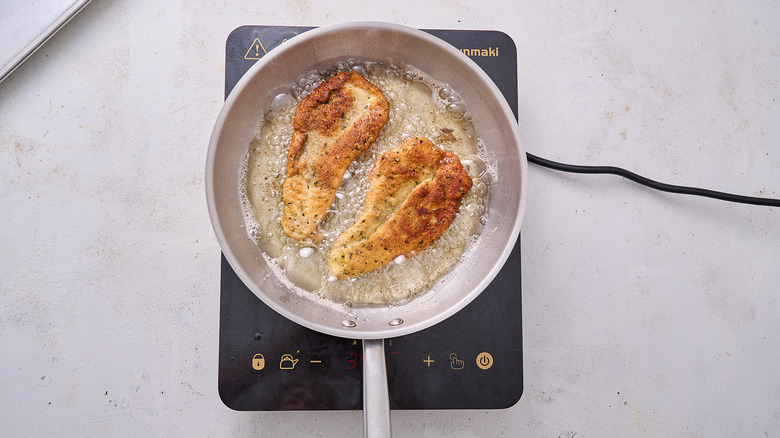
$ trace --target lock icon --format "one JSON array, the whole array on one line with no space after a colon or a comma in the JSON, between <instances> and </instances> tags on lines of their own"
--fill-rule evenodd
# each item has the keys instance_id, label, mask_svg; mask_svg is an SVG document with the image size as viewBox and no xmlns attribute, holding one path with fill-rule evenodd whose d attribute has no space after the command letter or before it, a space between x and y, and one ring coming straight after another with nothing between
<instances>
[{"instance_id":1,"label":"lock icon","mask_svg":"<svg viewBox=\"0 0 780 438\"><path fill-rule=\"evenodd\" d=\"M259 353L254 355L252 361L252 365L253 369L258 370L258 371L263 369L265 365L265 360L263 355Z\"/></svg>"},{"instance_id":2,"label":"lock icon","mask_svg":"<svg viewBox=\"0 0 780 438\"><path fill-rule=\"evenodd\" d=\"M294 368L298 361L298 359L294 359L291 354L286 354L282 355L280 363L279 368L285 370L289 370L294 369Z\"/></svg>"}]
</instances>

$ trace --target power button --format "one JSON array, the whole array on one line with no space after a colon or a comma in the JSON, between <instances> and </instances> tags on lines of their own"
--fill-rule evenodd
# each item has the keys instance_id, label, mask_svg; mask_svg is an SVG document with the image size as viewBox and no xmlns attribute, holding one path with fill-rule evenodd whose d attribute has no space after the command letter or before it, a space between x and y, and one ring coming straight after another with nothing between
<instances>
[{"instance_id":1,"label":"power button","mask_svg":"<svg viewBox=\"0 0 780 438\"><path fill-rule=\"evenodd\" d=\"M477 366L482 370L486 370L492 367L493 363L493 356L486 352L482 352L477 356L476 361Z\"/></svg>"}]
</instances>

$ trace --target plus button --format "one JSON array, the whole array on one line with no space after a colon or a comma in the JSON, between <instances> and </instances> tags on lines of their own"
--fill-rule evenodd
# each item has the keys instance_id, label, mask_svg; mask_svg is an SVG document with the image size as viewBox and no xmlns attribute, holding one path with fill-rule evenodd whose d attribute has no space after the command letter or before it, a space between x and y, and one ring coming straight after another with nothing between
<instances>
[{"instance_id":1,"label":"plus button","mask_svg":"<svg viewBox=\"0 0 780 438\"><path fill-rule=\"evenodd\" d=\"M435 362L434 360L430 358L430 355L428 355L426 359L423 360L423 362L425 362L428 368L429 367L430 367L433 362Z\"/></svg>"}]
</instances>

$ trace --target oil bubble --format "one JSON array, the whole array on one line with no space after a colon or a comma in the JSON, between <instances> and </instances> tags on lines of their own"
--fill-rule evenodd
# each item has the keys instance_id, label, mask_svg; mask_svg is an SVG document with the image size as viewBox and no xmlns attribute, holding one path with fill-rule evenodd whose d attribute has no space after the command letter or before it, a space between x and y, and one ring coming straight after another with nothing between
<instances>
[{"instance_id":1,"label":"oil bubble","mask_svg":"<svg viewBox=\"0 0 780 438\"><path fill-rule=\"evenodd\" d=\"M450 115L452 117L457 120L461 119L465 116L467 109L465 104L461 102L451 103L447 105L447 111Z\"/></svg>"},{"instance_id":2,"label":"oil bubble","mask_svg":"<svg viewBox=\"0 0 780 438\"><path fill-rule=\"evenodd\" d=\"M366 74L366 71L364 66L360 65L357 65L352 67L352 70L363 76L367 75Z\"/></svg>"},{"instance_id":3,"label":"oil bubble","mask_svg":"<svg viewBox=\"0 0 780 438\"><path fill-rule=\"evenodd\" d=\"M481 183L477 184L476 191L477 196L482 197L484 197L487 193L487 185L483 182L479 182Z\"/></svg>"},{"instance_id":4,"label":"oil bubble","mask_svg":"<svg viewBox=\"0 0 780 438\"><path fill-rule=\"evenodd\" d=\"M269 118L275 119L280 116L293 104L295 100L291 94L287 93L281 93L275 96L270 105Z\"/></svg>"},{"instance_id":5,"label":"oil bubble","mask_svg":"<svg viewBox=\"0 0 780 438\"><path fill-rule=\"evenodd\" d=\"M487 166L484 161L475 155L470 155L462 158L461 162L465 169L469 174L473 178L477 178L481 176L486 172Z\"/></svg>"}]
</instances>

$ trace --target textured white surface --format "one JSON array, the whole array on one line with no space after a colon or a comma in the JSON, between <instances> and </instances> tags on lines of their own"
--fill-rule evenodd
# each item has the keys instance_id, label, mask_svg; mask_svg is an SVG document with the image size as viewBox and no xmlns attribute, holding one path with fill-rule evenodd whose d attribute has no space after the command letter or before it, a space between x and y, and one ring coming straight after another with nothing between
<instances>
[{"instance_id":1,"label":"textured white surface","mask_svg":"<svg viewBox=\"0 0 780 438\"><path fill-rule=\"evenodd\" d=\"M206 146L223 97L224 42L230 31L242 24L320 25L353 20L380 20L427 28L499 29L510 35L518 46L520 122L528 150L544 157L578 163L619 165L662 181L780 198L780 10L775 2L619 2L333 1L202 3L103 0L91 4L0 86L0 395L4 436L133 436L361 436L360 412L239 413L224 407L217 394L219 250L207 218L203 182ZM523 241L525 392L518 405L503 411L393 412L396 436L775 436L780 428L780 298L780 230L778 210L658 193L611 176L571 176L532 167Z\"/></svg>"}]
</instances>

